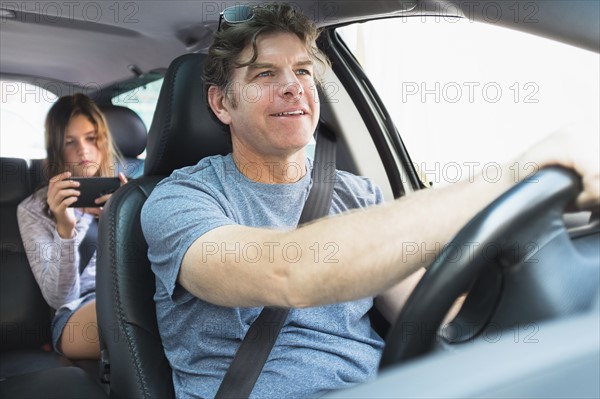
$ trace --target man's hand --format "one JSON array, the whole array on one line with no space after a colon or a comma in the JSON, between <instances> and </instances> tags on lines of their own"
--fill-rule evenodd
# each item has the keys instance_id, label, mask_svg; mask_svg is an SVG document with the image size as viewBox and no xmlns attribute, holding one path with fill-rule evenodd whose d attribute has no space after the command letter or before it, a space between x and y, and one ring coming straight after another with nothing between
<instances>
[{"instance_id":1,"label":"man's hand","mask_svg":"<svg viewBox=\"0 0 600 399\"><path fill-rule=\"evenodd\" d=\"M573 169L582 176L583 190L576 199L576 205L579 209L596 211L600 210L600 129L593 124L585 123L579 123L570 125L549 136L527 151L520 157L520 161L527 162L534 162L541 168L553 165L557 165Z\"/></svg>"}]
</instances>

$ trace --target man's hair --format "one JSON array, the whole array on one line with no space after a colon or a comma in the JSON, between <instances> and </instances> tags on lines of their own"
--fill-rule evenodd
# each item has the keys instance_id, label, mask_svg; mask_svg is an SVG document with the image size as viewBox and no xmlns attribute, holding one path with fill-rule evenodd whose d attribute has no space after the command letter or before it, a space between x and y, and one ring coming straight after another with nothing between
<instances>
[{"instance_id":1,"label":"man's hair","mask_svg":"<svg viewBox=\"0 0 600 399\"><path fill-rule=\"evenodd\" d=\"M223 20L224 25L215 35L213 43L209 49L203 72L204 88L206 95L210 86L217 86L226 93L231 80L234 69L247 66L255 62L258 56L256 41L259 35L274 33L290 33L295 35L303 42L310 57L315 64L315 82L320 85L323 72L330 64L327 56L318 49L316 41L320 33L313 21L289 4L272 3L254 7L253 16L249 21L233 24L228 24ZM252 46L253 52L252 57L244 63L239 58L241 53L248 45ZM217 117L213 117L221 124Z\"/></svg>"}]
</instances>

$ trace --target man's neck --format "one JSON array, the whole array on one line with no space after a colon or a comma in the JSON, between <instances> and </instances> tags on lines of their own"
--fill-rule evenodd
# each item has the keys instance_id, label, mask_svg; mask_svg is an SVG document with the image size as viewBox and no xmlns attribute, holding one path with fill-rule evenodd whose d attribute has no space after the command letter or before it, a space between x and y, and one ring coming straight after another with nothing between
<instances>
[{"instance_id":1,"label":"man's neck","mask_svg":"<svg viewBox=\"0 0 600 399\"><path fill-rule=\"evenodd\" d=\"M244 151L236 151L235 146L232 155L234 162L241 173L250 180L261 183L272 184L288 184L297 182L307 173L305 149L304 148L292 154L284 156L260 156Z\"/></svg>"}]
</instances>

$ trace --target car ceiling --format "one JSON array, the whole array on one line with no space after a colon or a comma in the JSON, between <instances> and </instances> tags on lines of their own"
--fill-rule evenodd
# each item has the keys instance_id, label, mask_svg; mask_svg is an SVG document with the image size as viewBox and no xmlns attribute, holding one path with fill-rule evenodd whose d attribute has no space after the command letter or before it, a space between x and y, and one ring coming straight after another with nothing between
<instances>
[{"instance_id":1,"label":"car ceiling","mask_svg":"<svg viewBox=\"0 0 600 399\"><path fill-rule=\"evenodd\" d=\"M206 51L218 24L219 10L241 2L223 1L158 1L154 0L132 1L27 1L0 1L0 72L4 76L33 76L55 81L70 82L73 86L90 87L101 87L151 71L165 69L175 57L188 52ZM507 7L518 2L438 0L353 0L347 1L301 0L292 2L297 5L321 26L335 25L363 19L368 16L385 17L399 15L456 15L516 28L563 40L594 51L600 46L600 2L584 0L578 1L528 1L523 4L536 3L538 23L520 24L507 17L511 15ZM482 10L490 10L490 3L504 7L503 19L491 20Z\"/></svg>"}]
</instances>

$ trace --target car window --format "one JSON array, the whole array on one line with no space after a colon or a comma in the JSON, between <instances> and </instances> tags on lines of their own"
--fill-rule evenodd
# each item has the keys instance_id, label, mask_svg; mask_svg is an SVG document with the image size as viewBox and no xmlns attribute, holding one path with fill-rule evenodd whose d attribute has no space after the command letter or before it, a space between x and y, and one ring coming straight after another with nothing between
<instances>
[{"instance_id":1,"label":"car window","mask_svg":"<svg viewBox=\"0 0 600 399\"><path fill-rule=\"evenodd\" d=\"M438 186L465 180L480 172L489 179L494 179L500 163L509 162L544 135L578 118L591 116L597 118L599 106L599 54L532 35L465 19L430 17L409 18L380 20L338 28L340 35L365 70L396 124L413 162L426 181Z\"/></svg>"},{"instance_id":2,"label":"car window","mask_svg":"<svg viewBox=\"0 0 600 399\"><path fill-rule=\"evenodd\" d=\"M112 99L112 103L115 105L123 106L131 109L138 114L146 125L147 130L149 131L161 88L162 87L163 79L162 78L146 85L138 87L117 96Z\"/></svg>"},{"instance_id":3,"label":"car window","mask_svg":"<svg viewBox=\"0 0 600 399\"><path fill-rule=\"evenodd\" d=\"M13 157L27 159L46 158L44 138L44 124L46 115L51 106L57 99L56 95L42 87L19 81L9 80L0 80L0 87L1 102L0 107L0 157Z\"/></svg>"}]
</instances>

